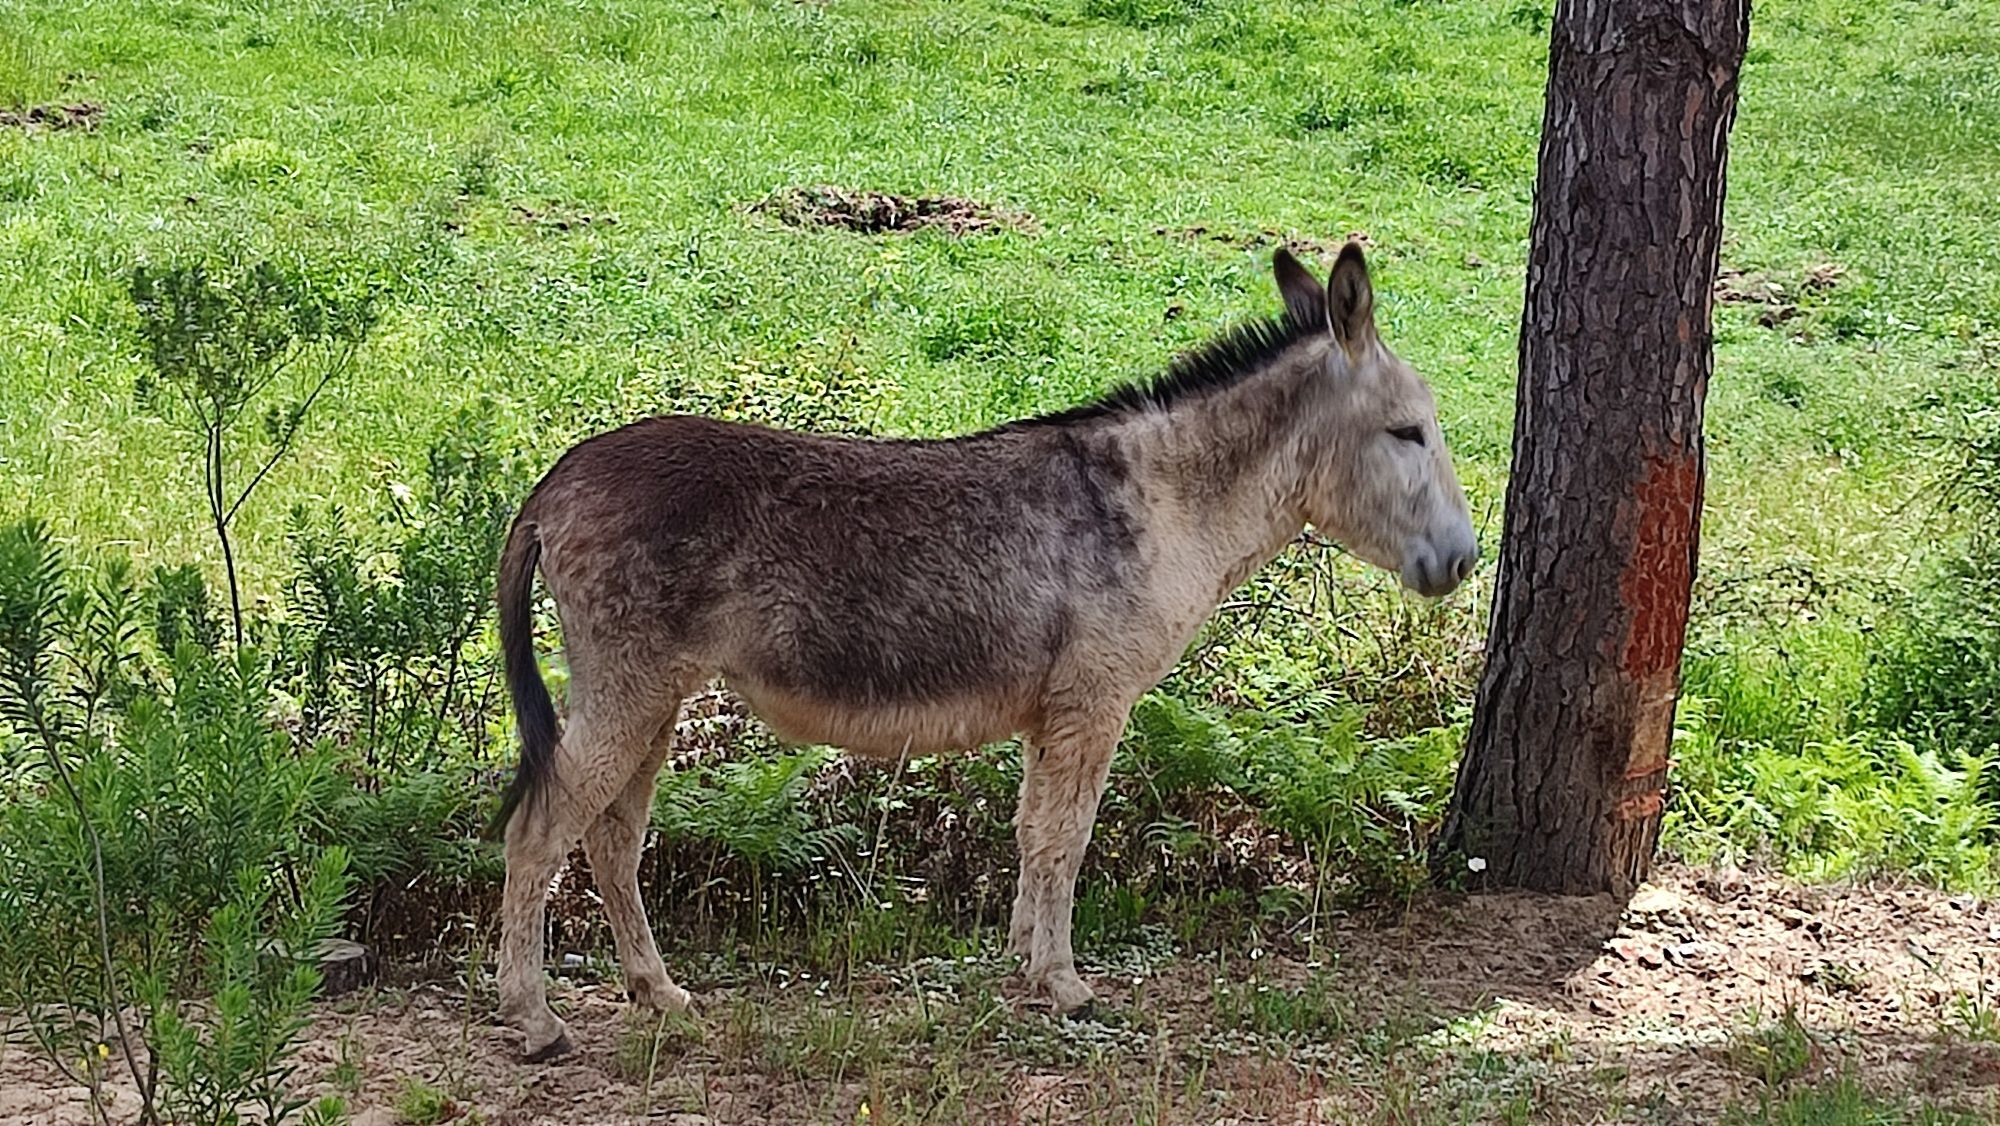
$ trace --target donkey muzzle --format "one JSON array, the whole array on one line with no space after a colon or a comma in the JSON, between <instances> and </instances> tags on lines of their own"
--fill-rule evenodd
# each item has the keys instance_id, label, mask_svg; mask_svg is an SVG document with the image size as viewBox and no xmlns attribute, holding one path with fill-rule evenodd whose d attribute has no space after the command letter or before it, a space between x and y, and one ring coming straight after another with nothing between
<instances>
[{"instance_id":1,"label":"donkey muzzle","mask_svg":"<svg viewBox=\"0 0 2000 1126\"><path fill-rule=\"evenodd\" d=\"M1450 593L1474 572L1479 556L1477 540L1468 529L1462 536L1454 536L1445 544L1423 543L1413 545L1399 574L1404 586L1426 597L1440 597Z\"/></svg>"}]
</instances>

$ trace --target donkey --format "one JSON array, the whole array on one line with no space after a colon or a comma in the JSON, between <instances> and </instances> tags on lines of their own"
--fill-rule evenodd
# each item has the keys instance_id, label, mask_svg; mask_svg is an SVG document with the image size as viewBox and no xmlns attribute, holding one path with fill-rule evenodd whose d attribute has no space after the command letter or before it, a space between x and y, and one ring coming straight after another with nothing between
<instances>
[{"instance_id":1,"label":"donkey","mask_svg":"<svg viewBox=\"0 0 2000 1126\"><path fill-rule=\"evenodd\" d=\"M1073 409L947 440L867 440L808 435L687 416L648 418L569 449L524 502L499 561L500 638L523 751L494 825L504 830L507 861L498 980L502 1018L524 1033L526 1058L540 1062L568 1050L565 1027L545 1003L543 955L545 892L580 834L602 896L630 998L658 1010L684 1010L691 997L667 975L642 906L636 872L655 785L683 699L718 676L782 737L892 759L1024 736L1023 778L1015 824L1021 863L1007 949L1023 958L1029 990L1067 1012L1091 1001L1070 945L1074 887L1113 754L1132 704L1169 672L1215 605L1310 524L1424 596L1446 595L1474 569L1478 545L1426 383L1377 336L1369 272L1358 244L1345 245L1325 287L1285 249L1273 260L1284 316L1246 324L1174 363L1163 376ZM531 595L537 565L558 610L571 674L563 733L534 657Z\"/></svg>"}]
</instances>

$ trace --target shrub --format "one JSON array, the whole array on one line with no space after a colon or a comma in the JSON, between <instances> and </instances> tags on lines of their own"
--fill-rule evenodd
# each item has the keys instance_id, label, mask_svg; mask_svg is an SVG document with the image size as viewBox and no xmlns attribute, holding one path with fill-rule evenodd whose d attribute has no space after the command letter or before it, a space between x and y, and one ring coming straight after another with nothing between
<instances>
[{"instance_id":1,"label":"shrub","mask_svg":"<svg viewBox=\"0 0 2000 1126\"><path fill-rule=\"evenodd\" d=\"M291 446L323 391L340 374L377 319L373 293L344 293L327 281L310 279L267 260L218 271L200 260L157 269L141 266L133 271L129 286L151 367L135 387L140 404L183 433L200 458L207 514L223 555L236 645L245 642L243 610L230 530L243 505ZM262 427L262 445L245 432L246 424Z\"/></svg>"},{"instance_id":2,"label":"shrub","mask_svg":"<svg viewBox=\"0 0 2000 1126\"><path fill-rule=\"evenodd\" d=\"M1947 759L2000 753L2000 396L1987 387L1975 394L1940 397L1928 412L1944 419L1932 437L1941 461L1935 494L1937 518L1946 523L1946 549L1925 580L1893 608L1869 676L1869 700L1876 722L1938 749ZM2000 777L1988 777L1987 799L2000 809Z\"/></svg>"},{"instance_id":3,"label":"shrub","mask_svg":"<svg viewBox=\"0 0 2000 1126\"><path fill-rule=\"evenodd\" d=\"M296 748L269 720L269 668L252 648L219 656L184 638L171 654L143 652L144 609L126 564L107 561L91 576L65 562L39 525L28 521L0 528L0 708L9 750L0 804L0 934L0 1008L28 1015L32 1037L53 1063L100 1098L106 1064L117 1051L140 1086L142 1121L233 1122L247 1103L270 1122L293 1117L307 1108L286 1093L292 1043L319 978L313 948L335 930L347 884L345 851L311 845L308 835L339 783L328 757Z\"/></svg>"},{"instance_id":4,"label":"shrub","mask_svg":"<svg viewBox=\"0 0 2000 1126\"><path fill-rule=\"evenodd\" d=\"M1402 741L1364 739L1359 711L1329 706L1294 717L1246 709L1221 714L1157 692L1140 701L1119 770L1139 778L1140 820L1156 826L1168 822L1193 799L1219 797L1240 805L1263 825L1284 833L1304 849L1324 879L1341 879L1361 895L1406 895L1424 882L1423 852L1448 800L1457 747L1464 733L1457 727L1436 728Z\"/></svg>"},{"instance_id":5,"label":"shrub","mask_svg":"<svg viewBox=\"0 0 2000 1126\"><path fill-rule=\"evenodd\" d=\"M490 686L491 651L477 643L493 608L492 585L498 552L508 529L517 488L509 464L498 454L490 414L463 410L431 445L418 487L391 486L388 508L375 520L381 538L366 543L339 507L319 517L295 507L290 532L294 569L282 646L306 738L333 737L356 748L369 778L399 778L414 769L436 769L446 749L479 749L499 702Z\"/></svg>"}]
</instances>

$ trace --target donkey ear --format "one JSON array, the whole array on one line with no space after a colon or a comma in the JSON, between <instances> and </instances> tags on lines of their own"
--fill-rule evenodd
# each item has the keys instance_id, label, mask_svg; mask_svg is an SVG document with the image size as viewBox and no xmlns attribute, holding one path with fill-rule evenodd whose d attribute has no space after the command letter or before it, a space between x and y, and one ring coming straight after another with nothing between
<instances>
[{"instance_id":1,"label":"donkey ear","mask_svg":"<svg viewBox=\"0 0 2000 1126\"><path fill-rule=\"evenodd\" d=\"M1365 341L1375 334L1372 288L1368 269L1360 244L1351 240L1343 247L1329 280L1327 288L1327 320L1337 341L1349 346Z\"/></svg>"},{"instance_id":2,"label":"donkey ear","mask_svg":"<svg viewBox=\"0 0 2000 1126\"><path fill-rule=\"evenodd\" d=\"M1275 252L1273 265L1277 284L1285 303L1288 319L1299 325L1317 325L1325 320L1326 292L1310 271L1293 256L1289 249L1281 245Z\"/></svg>"}]
</instances>

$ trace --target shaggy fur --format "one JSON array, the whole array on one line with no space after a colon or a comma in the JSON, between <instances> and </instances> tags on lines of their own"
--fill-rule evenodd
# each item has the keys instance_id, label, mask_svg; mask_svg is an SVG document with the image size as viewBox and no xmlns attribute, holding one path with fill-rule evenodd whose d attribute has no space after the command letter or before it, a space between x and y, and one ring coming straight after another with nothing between
<instances>
[{"instance_id":1,"label":"shaggy fur","mask_svg":"<svg viewBox=\"0 0 2000 1126\"><path fill-rule=\"evenodd\" d=\"M531 1059L560 1053L567 1041L543 994L544 893L570 847L582 836L610 919L629 993L643 1005L681 1009L689 996L667 976L641 906L636 871L654 785L682 699L719 676L783 737L892 758L1025 736L1024 778L1016 821L1022 866L1009 935L1031 985L1065 1010L1091 999L1070 950L1072 894L1112 755L1132 703L1169 671L1214 605L1309 523L1424 594L1444 594L1471 572L1477 547L1426 386L1376 337L1366 263L1352 244L1343 251L1327 290L1283 250L1274 263L1286 317L1247 326L1177 364L1162 378L1069 411L943 441L872 441L805 435L686 416L649 419L580 443L559 461L525 502L501 559L502 645L523 741L521 767L503 802L507 863L499 981L503 1016L523 1031ZM529 605L538 565L560 615L572 674L563 732L534 661Z\"/></svg>"}]
</instances>

